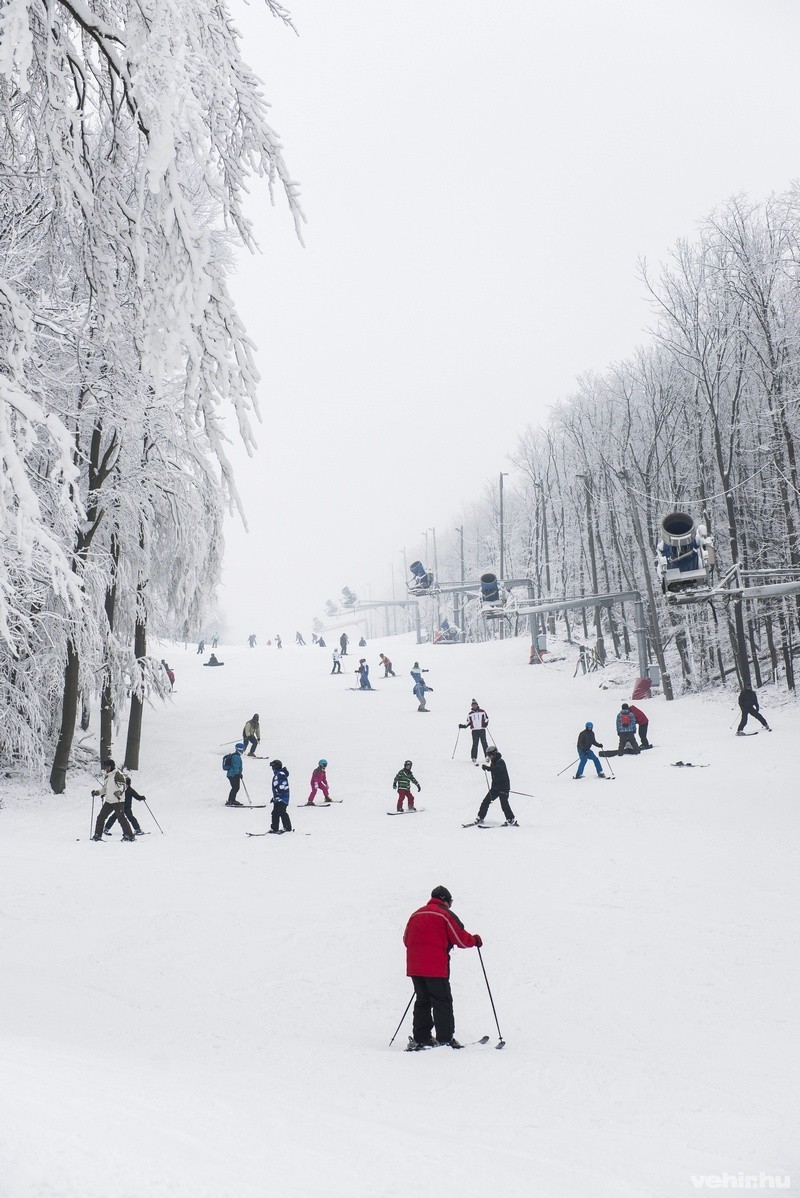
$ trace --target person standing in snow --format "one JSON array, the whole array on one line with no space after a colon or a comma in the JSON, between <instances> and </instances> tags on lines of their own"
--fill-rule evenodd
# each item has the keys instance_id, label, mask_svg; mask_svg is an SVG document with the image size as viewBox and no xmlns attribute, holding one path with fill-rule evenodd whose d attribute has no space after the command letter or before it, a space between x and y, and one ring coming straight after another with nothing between
<instances>
[{"instance_id":1,"label":"person standing in snow","mask_svg":"<svg viewBox=\"0 0 800 1198\"><path fill-rule=\"evenodd\" d=\"M198 641L197 655L201 655L204 653L205 645L203 640Z\"/></svg>"},{"instance_id":2,"label":"person standing in snow","mask_svg":"<svg viewBox=\"0 0 800 1198\"><path fill-rule=\"evenodd\" d=\"M315 795L318 789L323 794L326 802L330 802L329 792L326 772L326 768L328 763L326 759L320 759L317 766L314 770L311 777L311 790L306 805L315 805L314 800Z\"/></svg>"},{"instance_id":3,"label":"person standing in snow","mask_svg":"<svg viewBox=\"0 0 800 1198\"><path fill-rule=\"evenodd\" d=\"M347 648L349 641L348 635L343 632L340 637L340 648L342 657L347 655Z\"/></svg>"},{"instance_id":4,"label":"person standing in snow","mask_svg":"<svg viewBox=\"0 0 800 1198\"><path fill-rule=\"evenodd\" d=\"M410 788L412 784L416 786L419 794L422 788L412 773L412 760L406 760L403 766L397 773L393 781L393 789L397 791L397 811L402 813L404 800L408 801L408 811L412 812L416 810L413 797Z\"/></svg>"},{"instance_id":5,"label":"person standing in snow","mask_svg":"<svg viewBox=\"0 0 800 1198\"><path fill-rule=\"evenodd\" d=\"M365 659L361 658L358 667L355 671L359 678L359 687L363 690L372 690L369 678L369 667Z\"/></svg>"},{"instance_id":6,"label":"person standing in snow","mask_svg":"<svg viewBox=\"0 0 800 1198\"><path fill-rule=\"evenodd\" d=\"M125 817L133 830L135 836L143 835L142 829L132 811L132 799L145 802L146 796L135 791L129 776L124 776L125 784L123 809ZM114 823L118 822L118 815L116 811L111 814L105 825L104 834L109 835Z\"/></svg>"},{"instance_id":7,"label":"person standing in snow","mask_svg":"<svg viewBox=\"0 0 800 1198\"><path fill-rule=\"evenodd\" d=\"M603 749L602 743L597 741L594 735L592 722L587 722L583 730L579 733L577 741L577 750L579 754L579 764L578 769L574 777L578 779L582 779L584 769L588 761L592 761L596 769L597 777L606 778L598 758L592 751L593 746Z\"/></svg>"},{"instance_id":8,"label":"person standing in snow","mask_svg":"<svg viewBox=\"0 0 800 1198\"><path fill-rule=\"evenodd\" d=\"M462 1046L456 1041L452 993L450 983L450 954L454 946L461 948L482 947L481 936L467 932L462 922L452 911L452 895L445 886L437 886L432 890L430 901L410 916L402 939L406 949L406 974L411 978L415 994L413 1014L413 1036L409 1044L411 1050L446 1044L456 1049ZM436 1040L431 1037L435 1028Z\"/></svg>"},{"instance_id":9,"label":"person standing in snow","mask_svg":"<svg viewBox=\"0 0 800 1198\"><path fill-rule=\"evenodd\" d=\"M96 820L93 841L102 841L104 828L109 816L114 814L119 822L123 833L122 839L127 842L132 842L135 838L124 811L124 802L126 779L123 773L117 769L113 759L106 759L102 765L104 779L101 788L92 791L93 797L103 796L103 802Z\"/></svg>"},{"instance_id":10,"label":"person standing in snow","mask_svg":"<svg viewBox=\"0 0 800 1198\"><path fill-rule=\"evenodd\" d=\"M741 711L741 719L736 731L736 735L744 735L744 730L749 716L753 716L767 731L772 731L767 722L760 713L759 702L755 691L747 686L741 690L737 701Z\"/></svg>"},{"instance_id":11,"label":"person standing in snow","mask_svg":"<svg viewBox=\"0 0 800 1198\"><path fill-rule=\"evenodd\" d=\"M173 691L175 680L175 674L166 661L167 660L162 659L161 663L167 675L170 685L170 690Z\"/></svg>"},{"instance_id":12,"label":"person standing in snow","mask_svg":"<svg viewBox=\"0 0 800 1198\"><path fill-rule=\"evenodd\" d=\"M212 638L211 645L213 651L218 647L219 641L219 636L215 634Z\"/></svg>"},{"instance_id":13,"label":"person standing in snow","mask_svg":"<svg viewBox=\"0 0 800 1198\"><path fill-rule=\"evenodd\" d=\"M481 767L490 774L490 788L481 803L475 824L482 825L491 804L495 799L499 799L502 810L506 818L502 826L519 826L509 803L510 781L507 766L496 746L492 746L488 751L486 763Z\"/></svg>"},{"instance_id":14,"label":"person standing in snow","mask_svg":"<svg viewBox=\"0 0 800 1198\"><path fill-rule=\"evenodd\" d=\"M384 673L383 677L386 678L390 676L396 677L395 673L394 673L391 660L385 655L382 653L379 655L380 659L380 663L384 669Z\"/></svg>"},{"instance_id":15,"label":"person standing in snow","mask_svg":"<svg viewBox=\"0 0 800 1198\"><path fill-rule=\"evenodd\" d=\"M227 755L224 761L226 775L230 783L230 790L226 805L230 807L242 807L243 805L237 797L243 778L243 764L241 755L245 748L244 743L237 743L234 752Z\"/></svg>"},{"instance_id":16,"label":"person standing in snow","mask_svg":"<svg viewBox=\"0 0 800 1198\"><path fill-rule=\"evenodd\" d=\"M275 640L275 644L278 649L282 649L282 643L280 635L276 633Z\"/></svg>"},{"instance_id":17,"label":"person standing in snow","mask_svg":"<svg viewBox=\"0 0 800 1198\"><path fill-rule=\"evenodd\" d=\"M465 724L459 724L459 728L463 729L470 728L472 737L471 760L477 764L478 747L481 746L485 757L488 751L486 731L489 721L487 713L478 704L473 698Z\"/></svg>"},{"instance_id":18,"label":"person standing in snow","mask_svg":"<svg viewBox=\"0 0 800 1198\"><path fill-rule=\"evenodd\" d=\"M618 755L622 756L628 747L632 753L637 754L641 751L636 741L635 736L637 728L636 719L627 703L622 703L621 709L616 718L616 728L619 738Z\"/></svg>"},{"instance_id":19,"label":"person standing in snow","mask_svg":"<svg viewBox=\"0 0 800 1198\"><path fill-rule=\"evenodd\" d=\"M296 644L305 647L306 643L299 629L296 633Z\"/></svg>"},{"instance_id":20,"label":"person standing in snow","mask_svg":"<svg viewBox=\"0 0 800 1198\"><path fill-rule=\"evenodd\" d=\"M428 713L426 702L426 693L433 692L433 688L430 688L420 677L420 681L416 682L412 692L418 700L418 711Z\"/></svg>"},{"instance_id":21,"label":"person standing in snow","mask_svg":"<svg viewBox=\"0 0 800 1198\"><path fill-rule=\"evenodd\" d=\"M251 649L256 646L256 635L251 633L248 637L248 642Z\"/></svg>"},{"instance_id":22,"label":"person standing in snow","mask_svg":"<svg viewBox=\"0 0 800 1198\"><path fill-rule=\"evenodd\" d=\"M293 830L288 811L288 807L290 799L289 772L278 758L269 763L273 770L272 789L272 811L270 833L275 834L279 832L278 823L282 823L282 831L289 832Z\"/></svg>"},{"instance_id":23,"label":"person standing in snow","mask_svg":"<svg viewBox=\"0 0 800 1198\"><path fill-rule=\"evenodd\" d=\"M341 651L339 648L335 648L332 652L333 668L332 666L331 674L341 674Z\"/></svg>"},{"instance_id":24,"label":"person standing in snow","mask_svg":"<svg viewBox=\"0 0 800 1198\"><path fill-rule=\"evenodd\" d=\"M252 757L256 756L256 750L260 742L261 736L259 718L259 714L255 713L245 724L243 729L242 740L245 750L250 746L248 756Z\"/></svg>"},{"instance_id":25,"label":"person standing in snow","mask_svg":"<svg viewBox=\"0 0 800 1198\"><path fill-rule=\"evenodd\" d=\"M647 715L639 708L631 704L629 708L637 723L641 749L648 749L651 747L648 739L648 735L649 720Z\"/></svg>"}]
</instances>

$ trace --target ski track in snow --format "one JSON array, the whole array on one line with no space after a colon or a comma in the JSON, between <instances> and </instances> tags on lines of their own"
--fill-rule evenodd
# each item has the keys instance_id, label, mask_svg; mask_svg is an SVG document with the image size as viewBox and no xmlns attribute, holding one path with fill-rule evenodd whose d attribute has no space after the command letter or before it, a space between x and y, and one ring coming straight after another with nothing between
<instances>
[{"instance_id":1,"label":"ski track in snow","mask_svg":"<svg viewBox=\"0 0 800 1198\"><path fill-rule=\"evenodd\" d=\"M615 784L558 777L587 718L606 745L614 745L613 720L635 674L633 663L613 664L601 675L572 679L572 661L529 668L525 640L417 649L409 636L372 641L368 661L386 648L397 672L367 704L331 674L327 650L224 647L226 668L209 672L191 647L160 646L177 673L177 692L165 709L146 709L142 768L134 778L167 835L161 836L141 803L136 817L153 834L133 845L88 841L92 778L72 772L64 796L5 779L0 835L3 982L0 993L0 1198L403 1198L426 1191L443 1198L681 1198L698 1192L691 1174L791 1172L800 1112L797 1077L797 810L793 730L798 708L766 687L759 694L775 733L748 739L734 737L735 695L648 701L655 751L614 763ZM465 1052L403 1053L411 1017L387 1046L410 994L401 939L406 919L438 883L448 885L465 926L484 937L483 955L507 1047L501 1052L477 953L453 951L456 1034L465 1041L489 1032L491 1044ZM261 714L262 752L289 765L294 824L316 760L326 756L332 796L346 801L314 821L313 836L245 837L268 826L270 810L229 812L221 756L254 710ZM489 838L462 830L485 792L485 775L470 765L468 735L455 736L474 695L486 709L516 790L511 802L522 827ZM393 775L411 757L427 819L386 821ZM431 716L420 722L408 670L416 657L429 668ZM269 762L244 762L252 803L268 801ZM710 762L707 771L675 771L677 759Z\"/></svg>"}]
</instances>

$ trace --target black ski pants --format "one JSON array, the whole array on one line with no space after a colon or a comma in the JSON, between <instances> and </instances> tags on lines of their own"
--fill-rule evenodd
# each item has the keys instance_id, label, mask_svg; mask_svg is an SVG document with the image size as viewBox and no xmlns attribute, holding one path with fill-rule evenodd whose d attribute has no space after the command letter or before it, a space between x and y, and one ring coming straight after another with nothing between
<instances>
[{"instance_id":1,"label":"black ski pants","mask_svg":"<svg viewBox=\"0 0 800 1198\"><path fill-rule=\"evenodd\" d=\"M124 811L124 815L135 832L141 831L140 826L136 818L132 812L132 798L126 795L123 806ZM105 831L109 831L117 820L119 819L116 809L111 815L105 826Z\"/></svg>"},{"instance_id":2,"label":"black ski pants","mask_svg":"<svg viewBox=\"0 0 800 1198\"><path fill-rule=\"evenodd\" d=\"M743 731L749 716L751 716L760 722L761 725L766 728L769 724L755 707L750 706L741 708L742 714L740 722L737 729L737 733Z\"/></svg>"},{"instance_id":3,"label":"black ski pants","mask_svg":"<svg viewBox=\"0 0 800 1198\"><path fill-rule=\"evenodd\" d=\"M131 838L133 837L133 832L129 824L124 811L122 801L116 802L104 801L102 805L95 824L95 837L102 838L105 822L113 812L119 822L124 836Z\"/></svg>"},{"instance_id":4,"label":"black ski pants","mask_svg":"<svg viewBox=\"0 0 800 1198\"><path fill-rule=\"evenodd\" d=\"M274 833L278 831L279 822L282 824L283 830L288 832L292 831L292 826L288 811L288 806L284 803L273 799L272 804L271 831Z\"/></svg>"},{"instance_id":5,"label":"black ski pants","mask_svg":"<svg viewBox=\"0 0 800 1198\"><path fill-rule=\"evenodd\" d=\"M237 799L242 779L242 774L232 776L229 780L231 784L228 798L228 802L230 803Z\"/></svg>"},{"instance_id":6,"label":"black ski pants","mask_svg":"<svg viewBox=\"0 0 800 1198\"><path fill-rule=\"evenodd\" d=\"M638 725L638 731L642 748L651 748L648 739L648 731L649 723L645 722Z\"/></svg>"},{"instance_id":7,"label":"black ski pants","mask_svg":"<svg viewBox=\"0 0 800 1198\"><path fill-rule=\"evenodd\" d=\"M259 742L253 735L248 737L243 737L245 751L250 747L251 755L256 755L256 752Z\"/></svg>"},{"instance_id":8,"label":"black ski pants","mask_svg":"<svg viewBox=\"0 0 800 1198\"><path fill-rule=\"evenodd\" d=\"M619 732L619 738L618 755L622 755L627 751L626 747L627 745L634 754L639 754L641 750L637 743L633 732Z\"/></svg>"},{"instance_id":9,"label":"black ski pants","mask_svg":"<svg viewBox=\"0 0 800 1198\"><path fill-rule=\"evenodd\" d=\"M471 733L472 737L471 760L477 761L478 749L479 745L482 746L484 757L488 752L486 732L482 727L481 729L472 729Z\"/></svg>"},{"instance_id":10,"label":"black ski pants","mask_svg":"<svg viewBox=\"0 0 800 1198\"><path fill-rule=\"evenodd\" d=\"M338 659L333 662L333 667L331 671L332 674L341 674L341 663Z\"/></svg>"},{"instance_id":11,"label":"black ski pants","mask_svg":"<svg viewBox=\"0 0 800 1198\"><path fill-rule=\"evenodd\" d=\"M513 820L515 817L509 803L508 794L507 794L490 789L480 806L477 819L484 820L493 801L499 798L502 810L507 820Z\"/></svg>"},{"instance_id":12,"label":"black ski pants","mask_svg":"<svg viewBox=\"0 0 800 1198\"><path fill-rule=\"evenodd\" d=\"M442 1043L448 1043L453 1037L455 1032L453 1002L449 978L413 976L412 980L416 997L413 1010L413 1037L420 1044L431 1040L434 1026L436 1031L436 1039Z\"/></svg>"}]
</instances>

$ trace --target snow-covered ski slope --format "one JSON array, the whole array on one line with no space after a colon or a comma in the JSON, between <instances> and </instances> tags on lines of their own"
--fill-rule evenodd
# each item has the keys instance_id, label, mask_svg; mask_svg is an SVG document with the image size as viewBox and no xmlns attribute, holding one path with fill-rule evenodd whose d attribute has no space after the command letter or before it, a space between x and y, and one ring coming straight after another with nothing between
<instances>
[{"instance_id":1,"label":"snow-covered ski slope","mask_svg":"<svg viewBox=\"0 0 800 1198\"><path fill-rule=\"evenodd\" d=\"M682 1198L701 1191L692 1176L789 1172L800 1186L797 1030L797 708L761 691L773 734L734 737L735 696L650 701L652 753L612 763L617 781L572 780L575 736L588 718L606 745L614 745L613 717L630 692L631 666L573 680L573 660L530 668L524 640L421 649L404 636L352 650L336 678L328 649L219 646L224 669L204 669L193 649L162 647L177 673L177 691L166 709L147 710L143 767L135 778L167 835L161 835L140 803L135 812L151 834L132 845L88 841L91 778L74 776L60 798L7 782L0 819L2 966L0 1005L0 1196L14 1198L401 1198L430 1192L440 1198ZM495 1052L497 1033L476 951L453 953L456 1035L467 1041L491 1033L488 1046L406 1055L410 1015L391 1049L388 1042L410 997L401 938L406 919L438 883L449 887L466 927L484 937L483 956L507 1048ZM228 810L220 757L255 710L265 733L261 753L282 758L291 771L293 822L309 836L246 837L266 827L270 811ZM487 709L515 789L536 797L511 797L521 827L486 833L460 825L476 813L485 776L470 765L467 733L455 737L473 696ZM421 783L425 815L389 820L392 777L408 756ZM300 810L317 758L328 758L331 794L344 802L325 811ZM408 671L416 656L428 669L430 715L418 715ZM244 763L252 802L266 802L271 770L263 759ZM370 661L376 694L353 693L353 669L362 653ZM379 650L390 653L398 678L383 680L376 665ZM670 768L676 760L711 764L705 771Z\"/></svg>"}]
</instances>

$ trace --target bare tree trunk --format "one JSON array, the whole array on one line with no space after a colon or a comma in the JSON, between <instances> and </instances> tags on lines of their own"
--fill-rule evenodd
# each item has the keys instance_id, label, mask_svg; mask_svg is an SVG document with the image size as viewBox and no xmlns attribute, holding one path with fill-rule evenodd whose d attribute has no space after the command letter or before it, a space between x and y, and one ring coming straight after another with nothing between
<instances>
[{"instance_id":1,"label":"bare tree trunk","mask_svg":"<svg viewBox=\"0 0 800 1198\"><path fill-rule=\"evenodd\" d=\"M60 730L50 776L50 784L54 793L62 795L66 786L66 777L77 715L79 688L79 659L77 650L71 637L67 643L67 657L64 674Z\"/></svg>"}]
</instances>

